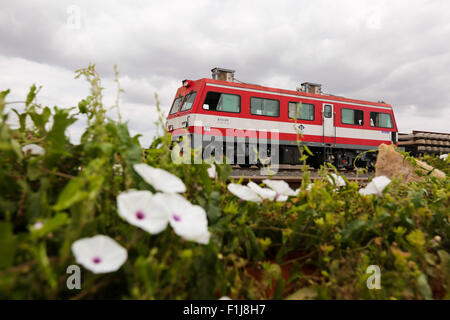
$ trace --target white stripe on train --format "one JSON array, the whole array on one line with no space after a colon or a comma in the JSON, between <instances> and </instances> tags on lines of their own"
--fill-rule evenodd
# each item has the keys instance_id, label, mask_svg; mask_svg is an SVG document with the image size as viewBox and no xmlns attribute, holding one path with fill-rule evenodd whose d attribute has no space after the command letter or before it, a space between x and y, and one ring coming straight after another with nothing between
<instances>
[{"instance_id":1,"label":"white stripe on train","mask_svg":"<svg viewBox=\"0 0 450 320\"><path fill-rule=\"evenodd\" d=\"M189 116L189 126L196 126L205 128L214 128L246 130L263 131L267 131L276 130L280 133L295 134L297 133L295 126L303 126L302 134L314 136L323 136L323 129L322 125L313 125L311 124L286 122L255 119L232 117L201 114L189 114L167 120L167 125L173 125L174 129L183 128L182 124ZM336 138L347 138L373 140L390 141L391 136L390 131L361 129L357 128L352 128L336 127Z\"/></svg>"}]
</instances>

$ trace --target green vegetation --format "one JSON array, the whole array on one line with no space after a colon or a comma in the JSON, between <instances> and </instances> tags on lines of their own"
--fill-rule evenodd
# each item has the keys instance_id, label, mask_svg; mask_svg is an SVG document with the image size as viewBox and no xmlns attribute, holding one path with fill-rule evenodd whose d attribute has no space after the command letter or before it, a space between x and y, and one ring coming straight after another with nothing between
<instances>
[{"instance_id":1,"label":"green vegetation","mask_svg":"<svg viewBox=\"0 0 450 320\"><path fill-rule=\"evenodd\" d=\"M425 176L422 181L406 184L394 179L383 191L383 195L360 195L357 182L347 182L345 186L336 188L325 178L315 183L309 191L305 187L311 182L306 178L298 194L284 202L265 201L260 203L242 201L227 190L230 165L216 165L217 179L211 179L207 174L208 164L190 165L171 162L170 136L166 135L156 138L148 149L142 149L136 136L130 135L126 124L108 119L103 105L100 79L94 68L90 67L77 71L77 77L84 77L91 85L91 93L74 108L51 108L35 103L37 88L32 86L26 99L24 112L15 111L20 121L20 128L14 129L7 125L7 90L0 93L0 299L90 299L94 298L135 299L216 299L224 295L239 299L450 299L450 209L450 180ZM182 196L206 210L211 238L207 245L184 240L169 227L155 236L128 223L118 215L116 199L119 193L131 189L156 191L133 170L133 165L142 162L168 171L181 178L188 190ZM76 263L70 247L76 240L99 234L109 235L128 251L128 259L117 272L96 275L83 267L81 289L69 290L66 285L68 266ZM78 145L71 144L65 133L67 128L81 117L88 118L88 125ZM381 289L368 290L366 283L371 274L365 272L370 265L379 265L381 272ZM428 157L424 160L448 173L450 161ZM23 152L23 146L32 144L42 147L41 151Z\"/></svg>"}]
</instances>

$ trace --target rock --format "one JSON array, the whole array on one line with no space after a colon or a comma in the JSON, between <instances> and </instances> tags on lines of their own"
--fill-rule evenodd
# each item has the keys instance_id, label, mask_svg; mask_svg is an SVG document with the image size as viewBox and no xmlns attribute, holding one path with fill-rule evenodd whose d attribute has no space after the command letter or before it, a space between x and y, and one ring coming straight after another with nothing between
<instances>
[{"instance_id":1,"label":"rock","mask_svg":"<svg viewBox=\"0 0 450 320\"><path fill-rule=\"evenodd\" d=\"M378 154L375 166L376 169L375 176L386 176L390 178L402 176L402 181L406 183L414 181L418 181L423 178L416 173L417 169L421 171L427 175L431 170L431 175L442 180L446 177L445 173L423 162L416 159L416 167L402 155L396 151L393 145L381 144L378 149Z\"/></svg>"}]
</instances>

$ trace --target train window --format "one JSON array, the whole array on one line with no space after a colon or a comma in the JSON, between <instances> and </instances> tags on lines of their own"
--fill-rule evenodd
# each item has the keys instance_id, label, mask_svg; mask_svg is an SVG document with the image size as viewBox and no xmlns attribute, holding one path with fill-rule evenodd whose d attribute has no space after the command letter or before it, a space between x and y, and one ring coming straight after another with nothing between
<instances>
[{"instance_id":1,"label":"train window","mask_svg":"<svg viewBox=\"0 0 450 320\"><path fill-rule=\"evenodd\" d=\"M171 115L176 113L177 112L178 112L183 96L179 96L181 97L176 98L174 101L169 113Z\"/></svg>"},{"instance_id":2,"label":"train window","mask_svg":"<svg viewBox=\"0 0 450 320\"><path fill-rule=\"evenodd\" d=\"M280 115L280 102L277 100L251 97L251 114L268 116L277 117Z\"/></svg>"},{"instance_id":3,"label":"train window","mask_svg":"<svg viewBox=\"0 0 450 320\"><path fill-rule=\"evenodd\" d=\"M197 92L192 92L187 95L186 96L183 103L181 108L180 111L185 111L191 109L196 97Z\"/></svg>"},{"instance_id":4,"label":"train window","mask_svg":"<svg viewBox=\"0 0 450 320\"><path fill-rule=\"evenodd\" d=\"M324 117L327 118L332 118L332 109L331 105L325 105L324 113Z\"/></svg>"},{"instance_id":5,"label":"train window","mask_svg":"<svg viewBox=\"0 0 450 320\"><path fill-rule=\"evenodd\" d=\"M363 114L364 114L362 110L350 109L342 108L341 111L341 122L344 124L359 125L363 125L364 123L364 118Z\"/></svg>"},{"instance_id":6,"label":"train window","mask_svg":"<svg viewBox=\"0 0 450 320\"><path fill-rule=\"evenodd\" d=\"M288 106L288 110L289 118L293 119L304 120L314 120L314 116L315 108L313 104L298 102L289 102Z\"/></svg>"},{"instance_id":7,"label":"train window","mask_svg":"<svg viewBox=\"0 0 450 320\"><path fill-rule=\"evenodd\" d=\"M203 109L207 110L216 111L228 112L239 113L240 111L240 95L229 94L216 92L208 92L204 101L203 105Z\"/></svg>"},{"instance_id":8,"label":"train window","mask_svg":"<svg viewBox=\"0 0 450 320\"><path fill-rule=\"evenodd\" d=\"M385 128L393 128L393 123L391 115L387 113L374 112L370 112L370 122L371 126Z\"/></svg>"}]
</instances>

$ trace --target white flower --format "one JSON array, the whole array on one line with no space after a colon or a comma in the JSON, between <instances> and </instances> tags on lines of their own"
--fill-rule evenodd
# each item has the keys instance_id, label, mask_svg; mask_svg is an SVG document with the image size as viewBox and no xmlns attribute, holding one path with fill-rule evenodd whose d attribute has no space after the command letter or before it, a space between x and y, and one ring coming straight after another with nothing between
<instances>
[{"instance_id":1,"label":"white flower","mask_svg":"<svg viewBox=\"0 0 450 320\"><path fill-rule=\"evenodd\" d=\"M258 193L249 187L238 184L237 184L232 183L228 184L227 189L233 194L241 199L246 201L257 202L261 202L262 200Z\"/></svg>"},{"instance_id":2,"label":"white flower","mask_svg":"<svg viewBox=\"0 0 450 320\"><path fill-rule=\"evenodd\" d=\"M118 164L114 164L112 167L113 171L116 171L117 173L121 174L123 173L123 169L122 165Z\"/></svg>"},{"instance_id":3,"label":"white flower","mask_svg":"<svg viewBox=\"0 0 450 320\"><path fill-rule=\"evenodd\" d=\"M448 154L442 154L441 156L440 154L440 159L442 159L446 161L448 156Z\"/></svg>"},{"instance_id":4,"label":"white flower","mask_svg":"<svg viewBox=\"0 0 450 320\"><path fill-rule=\"evenodd\" d=\"M375 194L381 196L381 194L383 190L391 181L390 179L385 176L374 177L373 179L366 187L359 190L360 194L364 195Z\"/></svg>"},{"instance_id":5,"label":"white flower","mask_svg":"<svg viewBox=\"0 0 450 320\"><path fill-rule=\"evenodd\" d=\"M211 179L215 179L217 174L216 172L216 168L214 164L211 164L211 167L207 169L208 174Z\"/></svg>"},{"instance_id":6,"label":"white flower","mask_svg":"<svg viewBox=\"0 0 450 320\"><path fill-rule=\"evenodd\" d=\"M72 251L76 259L76 262L82 265L87 269L97 274L100 273L105 273L117 271L124 263L127 258L127 253L126 249L119 245L116 241L109 237L102 235L98 235L90 238L85 238L75 241L72 245Z\"/></svg>"},{"instance_id":7,"label":"white flower","mask_svg":"<svg viewBox=\"0 0 450 320\"><path fill-rule=\"evenodd\" d=\"M117 197L117 203L119 214L131 224L136 226L152 234L157 234L164 230L167 226L170 223L176 234L187 240L205 244L209 243L210 234L208 230L208 224L206 212L203 208L197 205L193 205L179 194L171 193L158 193L154 195L148 191L140 191L130 190L130 191L122 193Z\"/></svg>"},{"instance_id":8,"label":"white flower","mask_svg":"<svg viewBox=\"0 0 450 320\"><path fill-rule=\"evenodd\" d=\"M31 227L35 230L40 230L43 226L44 225L43 222L39 221L37 222Z\"/></svg>"},{"instance_id":9,"label":"white flower","mask_svg":"<svg viewBox=\"0 0 450 320\"><path fill-rule=\"evenodd\" d=\"M271 189L265 188L263 188L259 186L255 183L250 181L247 185L248 187L257 193L260 197L264 199L268 199L272 201L276 200L277 201L283 202L287 200L289 198L285 195L279 194L275 191Z\"/></svg>"},{"instance_id":10,"label":"white flower","mask_svg":"<svg viewBox=\"0 0 450 320\"><path fill-rule=\"evenodd\" d=\"M255 183L253 182L249 182L247 185L248 187L258 194L261 198L265 199L274 200L276 196L276 192L272 190L267 188L263 188L259 186Z\"/></svg>"},{"instance_id":11,"label":"white flower","mask_svg":"<svg viewBox=\"0 0 450 320\"><path fill-rule=\"evenodd\" d=\"M173 193L177 192L181 193L186 191L186 187L180 178L165 170L157 168L155 168L143 163L134 165L134 170L148 183L153 186L156 190L164 192Z\"/></svg>"},{"instance_id":12,"label":"white flower","mask_svg":"<svg viewBox=\"0 0 450 320\"><path fill-rule=\"evenodd\" d=\"M125 219L131 224L140 228L152 234L156 234L162 231L167 227L168 221L167 215L164 209L159 202L155 201L151 192L147 191L142 191L128 190L130 191L119 194L117 198L117 204L119 215Z\"/></svg>"},{"instance_id":13,"label":"white flower","mask_svg":"<svg viewBox=\"0 0 450 320\"><path fill-rule=\"evenodd\" d=\"M154 196L154 203L161 208L161 212L165 213L166 218L175 232L177 234L186 240L190 241L194 241L201 244L209 244L210 234L208 230L208 222L206 213L204 209L197 205L193 205L187 200L179 194L167 194L159 193Z\"/></svg>"},{"instance_id":14,"label":"white flower","mask_svg":"<svg viewBox=\"0 0 450 320\"><path fill-rule=\"evenodd\" d=\"M230 297L226 296L222 296L222 297L217 300L232 300Z\"/></svg>"},{"instance_id":15,"label":"white flower","mask_svg":"<svg viewBox=\"0 0 450 320\"><path fill-rule=\"evenodd\" d=\"M336 173L330 173L328 177L327 177L330 183L331 183L338 187L345 186L346 184L345 180L339 175L334 174Z\"/></svg>"},{"instance_id":16,"label":"white flower","mask_svg":"<svg viewBox=\"0 0 450 320\"><path fill-rule=\"evenodd\" d=\"M22 147L22 152L25 153L29 153L32 155L44 155L45 153L45 149L40 146L36 144L29 144Z\"/></svg>"},{"instance_id":17,"label":"white flower","mask_svg":"<svg viewBox=\"0 0 450 320\"><path fill-rule=\"evenodd\" d=\"M280 181L266 179L262 181L279 195L288 196L296 196L297 192L291 189L288 184L284 181L280 180Z\"/></svg>"}]
</instances>

